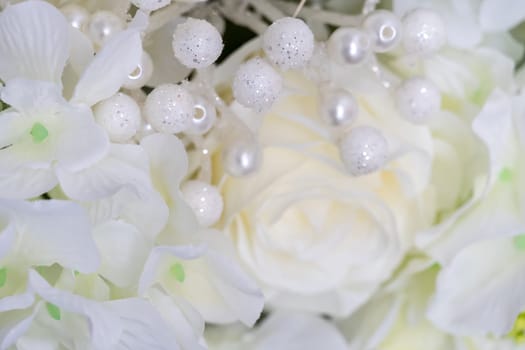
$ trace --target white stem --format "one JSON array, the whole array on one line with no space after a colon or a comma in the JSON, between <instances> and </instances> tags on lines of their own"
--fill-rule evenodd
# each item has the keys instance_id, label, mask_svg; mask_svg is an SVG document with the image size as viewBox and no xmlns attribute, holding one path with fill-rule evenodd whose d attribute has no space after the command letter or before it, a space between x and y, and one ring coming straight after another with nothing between
<instances>
[{"instance_id":1,"label":"white stem","mask_svg":"<svg viewBox=\"0 0 525 350\"><path fill-rule=\"evenodd\" d=\"M186 3L176 2L158 11L151 15L149 21L149 25L145 32L148 33L154 32L175 18L179 17L190 10L195 7L195 3Z\"/></svg>"},{"instance_id":2,"label":"white stem","mask_svg":"<svg viewBox=\"0 0 525 350\"><path fill-rule=\"evenodd\" d=\"M363 10L362 11L363 15L367 15L368 13L373 12L376 8L380 0L366 0L363 6Z\"/></svg>"},{"instance_id":3,"label":"white stem","mask_svg":"<svg viewBox=\"0 0 525 350\"><path fill-rule=\"evenodd\" d=\"M273 22L281 18L285 17L285 15L282 11L266 0L247 0L251 6L253 6L257 12L265 17L272 22Z\"/></svg>"},{"instance_id":4,"label":"white stem","mask_svg":"<svg viewBox=\"0 0 525 350\"><path fill-rule=\"evenodd\" d=\"M293 16L294 18L298 16L299 12L300 13L304 6L306 2L306 0L301 0L301 1L297 7L297 8L294 13Z\"/></svg>"},{"instance_id":5,"label":"white stem","mask_svg":"<svg viewBox=\"0 0 525 350\"><path fill-rule=\"evenodd\" d=\"M301 11L308 19L336 26L358 26L362 20L362 16L359 15L355 16L350 15L346 15L334 12L321 10L307 7L303 7ZM273 1L276 6L286 13L291 15L295 12L296 6L286 1L280 0Z\"/></svg>"},{"instance_id":6,"label":"white stem","mask_svg":"<svg viewBox=\"0 0 525 350\"><path fill-rule=\"evenodd\" d=\"M230 8L220 6L218 9L223 16L232 22L240 26L243 26L248 28L257 34L262 35L266 30L268 26L259 18L252 13L245 11L241 11L233 10Z\"/></svg>"}]
</instances>

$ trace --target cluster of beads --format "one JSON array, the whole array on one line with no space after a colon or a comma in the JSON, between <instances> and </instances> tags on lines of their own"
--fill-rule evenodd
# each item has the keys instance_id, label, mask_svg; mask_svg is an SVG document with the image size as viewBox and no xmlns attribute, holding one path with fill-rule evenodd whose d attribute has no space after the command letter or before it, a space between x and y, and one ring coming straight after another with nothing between
<instances>
[{"instance_id":1,"label":"cluster of beads","mask_svg":"<svg viewBox=\"0 0 525 350\"><path fill-rule=\"evenodd\" d=\"M316 68L311 63L315 53L321 51L327 59L341 68L357 65L369 66L379 78L381 71L377 55L405 55L423 59L437 52L446 44L445 26L439 15L429 9L415 9L401 18L389 11L368 9L360 18L358 25L338 28L329 37L325 44L317 43L310 27L301 19L295 17L281 17L267 27L262 34L260 54L240 64L234 75L231 87L233 97L237 103L257 113L267 112L279 100L285 88L282 75L291 70L309 71ZM106 130L111 141L117 143L136 142L154 132L180 134L198 147L199 141L214 133L214 126L220 124L241 130L239 138L230 132L231 139L222 143L222 166L229 175L238 177L250 175L260 167L262 160L262 151L255 135L237 118L225 118L231 111L212 88L192 88L194 81L158 85L146 96L137 92L148 83L154 68L151 56L144 50L140 63L123 84L125 90L94 106L95 120ZM349 174L355 176L367 175L383 168L390 156L389 144L379 128L365 125L353 126L360 113L360 97L354 92L323 81L322 75L314 75L320 89L319 116L333 132L342 163ZM224 45L219 29L206 20L189 17L174 28L171 45L173 55L181 64L208 78L207 71L221 55ZM441 96L437 87L425 77L415 76L394 85L389 82L383 85L396 101L398 112L404 120L416 124L424 124L441 109ZM111 12L101 11L90 13L81 6L72 4L63 7L62 11L73 27L85 33L97 48L102 47L112 35L126 28L126 21ZM182 193L202 227L212 226L220 219L223 203L218 189L207 182L191 180L183 186ZM170 0L132 0L133 5L147 13L158 10L170 4Z\"/></svg>"}]
</instances>

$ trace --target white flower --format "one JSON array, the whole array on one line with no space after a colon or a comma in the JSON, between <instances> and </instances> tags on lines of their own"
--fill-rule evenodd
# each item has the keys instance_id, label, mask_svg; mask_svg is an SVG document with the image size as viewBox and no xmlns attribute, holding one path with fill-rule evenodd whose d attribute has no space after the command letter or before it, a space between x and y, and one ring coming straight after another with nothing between
<instances>
[{"instance_id":1,"label":"white flower","mask_svg":"<svg viewBox=\"0 0 525 350\"><path fill-rule=\"evenodd\" d=\"M155 134L145 138L140 142L149 156L153 182L170 208L170 217L167 225L157 239L157 243L150 253L144 266L139 285L139 293L145 293L154 285L160 285L164 291L175 299L186 299L208 322L227 323L239 320L248 325L253 325L259 316L263 306L263 298L257 286L240 268L235 258L235 253L227 239L218 231L200 231L196 220L190 208L183 200L179 188L180 182L187 171L187 156L181 141L171 135Z\"/></svg>"},{"instance_id":2,"label":"white flower","mask_svg":"<svg viewBox=\"0 0 525 350\"><path fill-rule=\"evenodd\" d=\"M50 190L60 181L61 173L74 173L89 167L106 155L109 149L109 142L104 130L94 122L90 106L114 94L127 76L138 64L142 50L139 32L133 28L115 35L93 60L90 45L81 33L70 27L60 12L49 4L39 1L27 1L7 7L0 15L0 78L7 84L1 91L1 99L12 107L0 113L0 159L2 170L0 174L0 190L4 197L26 198L36 196ZM72 92L66 89L76 70L83 72ZM65 79L66 90L62 91L61 77ZM71 93L71 98L68 102L61 95ZM65 67L70 67L67 73L63 75ZM69 59L70 66L66 66Z\"/></svg>"},{"instance_id":3,"label":"white flower","mask_svg":"<svg viewBox=\"0 0 525 350\"><path fill-rule=\"evenodd\" d=\"M525 209L523 191L525 185L522 175L524 169L524 123L525 109L522 101L523 95L513 99L502 92L495 90L473 123L473 128L488 149L487 176L477 179L472 198L454 215L433 230L419 237L418 244L443 266L437 281L436 294L429 310L429 317L440 327L454 334L489 334L502 335L510 331L518 314L525 309L525 299L521 291L525 286L521 277L525 262L522 235L525 231Z\"/></svg>"}]
</instances>

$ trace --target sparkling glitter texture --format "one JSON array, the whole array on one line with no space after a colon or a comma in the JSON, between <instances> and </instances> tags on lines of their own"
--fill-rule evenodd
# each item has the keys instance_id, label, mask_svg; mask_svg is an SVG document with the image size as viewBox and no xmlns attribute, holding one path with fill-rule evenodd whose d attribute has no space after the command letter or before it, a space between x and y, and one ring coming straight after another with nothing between
<instances>
[{"instance_id":1,"label":"sparkling glitter texture","mask_svg":"<svg viewBox=\"0 0 525 350\"><path fill-rule=\"evenodd\" d=\"M187 21L177 26L173 35L172 47L175 57L184 65L190 68L204 68L214 63L221 54L223 47L222 37L215 27L208 22L200 19L188 18Z\"/></svg>"},{"instance_id":2,"label":"sparkling glitter texture","mask_svg":"<svg viewBox=\"0 0 525 350\"><path fill-rule=\"evenodd\" d=\"M269 109L279 96L282 90L282 78L274 69L271 65L259 58L255 58L248 61L240 66L234 78L233 85L233 93L238 102L244 106L255 110L261 112Z\"/></svg>"},{"instance_id":3,"label":"sparkling glitter texture","mask_svg":"<svg viewBox=\"0 0 525 350\"><path fill-rule=\"evenodd\" d=\"M309 27L301 20L296 18L286 17L276 21L270 25L263 37L264 50L269 60L283 70L301 68L305 66L312 56L315 42L313 34Z\"/></svg>"}]
</instances>

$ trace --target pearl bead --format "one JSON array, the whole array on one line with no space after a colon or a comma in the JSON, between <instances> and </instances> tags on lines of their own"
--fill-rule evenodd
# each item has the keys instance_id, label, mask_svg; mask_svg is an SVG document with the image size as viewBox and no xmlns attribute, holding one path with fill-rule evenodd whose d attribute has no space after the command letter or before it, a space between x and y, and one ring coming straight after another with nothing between
<instances>
[{"instance_id":1,"label":"pearl bead","mask_svg":"<svg viewBox=\"0 0 525 350\"><path fill-rule=\"evenodd\" d=\"M407 121L417 124L425 123L433 114L440 110L441 102L441 94L435 85L430 81L426 79L417 77L404 81L399 87L396 92L396 103L401 114Z\"/></svg>"},{"instance_id":2,"label":"pearl bead","mask_svg":"<svg viewBox=\"0 0 525 350\"><path fill-rule=\"evenodd\" d=\"M341 139L339 146L341 157L344 164L349 173L354 176L359 176L369 174L378 170L386 163L388 152L388 145L386 140L383 136L380 131L372 127L365 126L361 126L353 129Z\"/></svg>"},{"instance_id":3,"label":"pearl bead","mask_svg":"<svg viewBox=\"0 0 525 350\"><path fill-rule=\"evenodd\" d=\"M107 132L109 137L112 142L128 142L137 132L141 125L141 113L138 104L130 97L122 93L118 93L94 106L94 115L96 120Z\"/></svg>"},{"instance_id":4,"label":"pearl bead","mask_svg":"<svg viewBox=\"0 0 525 350\"><path fill-rule=\"evenodd\" d=\"M202 181L192 180L187 182L182 186L181 190L183 197L188 204L192 209L199 223L203 227L209 227L215 224L221 217L223 209L223 199L217 188Z\"/></svg>"},{"instance_id":5,"label":"pearl bead","mask_svg":"<svg viewBox=\"0 0 525 350\"><path fill-rule=\"evenodd\" d=\"M200 96L195 98L195 112L191 121L191 125L186 131L187 134L194 135L203 135L207 133L213 126L217 118L216 113L215 106L202 97Z\"/></svg>"},{"instance_id":6,"label":"pearl bead","mask_svg":"<svg viewBox=\"0 0 525 350\"><path fill-rule=\"evenodd\" d=\"M370 36L367 32L354 28L339 28L331 35L328 41L328 51L331 57L338 62L344 64L357 64L363 62L370 54L372 44Z\"/></svg>"},{"instance_id":7,"label":"pearl bead","mask_svg":"<svg viewBox=\"0 0 525 350\"><path fill-rule=\"evenodd\" d=\"M119 17L112 13L108 11L98 11L93 14L89 23L88 28L88 34L91 39L96 45L101 46L114 34L124 29L125 25L124 21Z\"/></svg>"},{"instance_id":8,"label":"pearl bead","mask_svg":"<svg viewBox=\"0 0 525 350\"><path fill-rule=\"evenodd\" d=\"M242 105L260 112L264 111L270 108L280 95L282 90L282 79L278 72L269 64L259 58L255 58L246 62L239 67L234 77L233 84L233 94L236 100Z\"/></svg>"},{"instance_id":9,"label":"pearl bead","mask_svg":"<svg viewBox=\"0 0 525 350\"><path fill-rule=\"evenodd\" d=\"M78 29L82 31L85 29L90 18L90 14L84 7L74 4L70 4L61 8L62 12L71 25L73 27Z\"/></svg>"},{"instance_id":10,"label":"pearl bead","mask_svg":"<svg viewBox=\"0 0 525 350\"><path fill-rule=\"evenodd\" d=\"M336 127L345 127L349 125L357 118L359 111L359 107L357 102L353 95L345 90L341 89L329 90L328 92L321 95L321 99L320 110L322 118L330 125Z\"/></svg>"},{"instance_id":11,"label":"pearl bead","mask_svg":"<svg viewBox=\"0 0 525 350\"><path fill-rule=\"evenodd\" d=\"M290 17L285 17L276 21L268 27L263 37L263 48L269 60L280 68L284 70L301 68L305 67L308 62L311 58L313 54L315 41L313 33L305 22L299 19Z\"/></svg>"},{"instance_id":12,"label":"pearl bead","mask_svg":"<svg viewBox=\"0 0 525 350\"><path fill-rule=\"evenodd\" d=\"M214 63L221 54L223 47L222 37L215 27L205 20L189 18L183 23L178 25L174 31L172 45L174 56L184 65L190 68L204 68Z\"/></svg>"},{"instance_id":13,"label":"pearl bead","mask_svg":"<svg viewBox=\"0 0 525 350\"><path fill-rule=\"evenodd\" d=\"M152 75L153 71L153 64L152 60L150 56L147 52L143 51L140 64L137 67L133 72L129 74L127 80L123 83L123 87L129 89L138 89L144 86L148 82Z\"/></svg>"},{"instance_id":14,"label":"pearl bead","mask_svg":"<svg viewBox=\"0 0 525 350\"><path fill-rule=\"evenodd\" d=\"M137 7L143 10L148 11L154 11L166 6L170 4L171 0L131 0L132 3Z\"/></svg>"},{"instance_id":15,"label":"pearl bead","mask_svg":"<svg viewBox=\"0 0 525 350\"><path fill-rule=\"evenodd\" d=\"M442 19L439 14L431 10L422 8L418 8L411 11L404 16L403 21L404 32L403 37L403 44L406 52L410 54L428 55L439 51L446 43L446 28Z\"/></svg>"},{"instance_id":16,"label":"pearl bead","mask_svg":"<svg viewBox=\"0 0 525 350\"><path fill-rule=\"evenodd\" d=\"M261 163L262 157L259 146L255 142L241 139L235 141L227 147L223 152L222 158L224 167L227 173L233 176L238 177L249 175L257 171Z\"/></svg>"},{"instance_id":17,"label":"pearl bead","mask_svg":"<svg viewBox=\"0 0 525 350\"><path fill-rule=\"evenodd\" d=\"M148 121L156 131L167 133L178 133L187 130L191 124L191 119L194 113L194 101L192 95L183 86L172 84L166 84L156 87L147 97L144 106L145 115Z\"/></svg>"},{"instance_id":18,"label":"pearl bead","mask_svg":"<svg viewBox=\"0 0 525 350\"><path fill-rule=\"evenodd\" d=\"M378 10L369 14L365 19L363 23L363 28L369 32L373 39L373 50L377 52L385 52L394 48L400 42L401 36L401 29L402 27L401 22L398 17L389 11L383 10Z\"/></svg>"}]
</instances>

